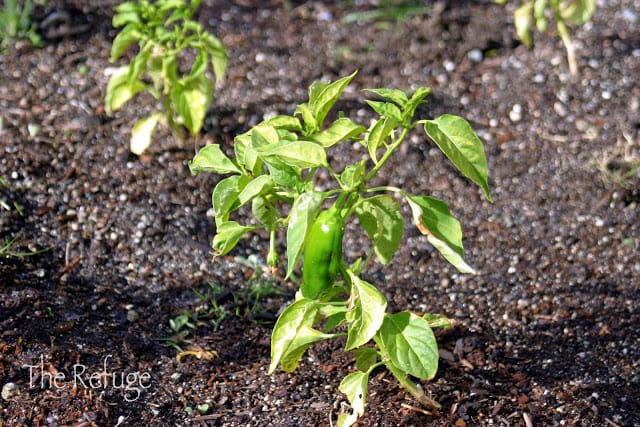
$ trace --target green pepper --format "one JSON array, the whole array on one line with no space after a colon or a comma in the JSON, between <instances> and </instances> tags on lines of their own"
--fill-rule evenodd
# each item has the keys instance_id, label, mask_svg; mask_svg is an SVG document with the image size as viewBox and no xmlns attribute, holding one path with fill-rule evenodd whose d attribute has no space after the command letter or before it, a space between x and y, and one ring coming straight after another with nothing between
<instances>
[{"instance_id":1,"label":"green pepper","mask_svg":"<svg viewBox=\"0 0 640 427\"><path fill-rule=\"evenodd\" d=\"M337 209L331 208L320 213L317 217L308 233L305 244L303 268L303 280L301 291L303 297L315 299L324 291L331 287L335 281L339 270L342 256L342 242L344 231L344 221Z\"/></svg>"}]
</instances>

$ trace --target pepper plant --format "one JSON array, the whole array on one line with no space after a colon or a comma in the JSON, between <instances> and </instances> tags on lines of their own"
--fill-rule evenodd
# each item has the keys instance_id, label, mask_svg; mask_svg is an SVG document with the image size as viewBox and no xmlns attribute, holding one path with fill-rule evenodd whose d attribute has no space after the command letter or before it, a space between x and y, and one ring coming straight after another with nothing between
<instances>
[{"instance_id":1,"label":"pepper plant","mask_svg":"<svg viewBox=\"0 0 640 427\"><path fill-rule=\"evenodd\" d=\"M550 16L555 22L557 31L561 38L567 52L567 58L571 74L578 75L578 69L574 45L569 33L568 24L581 25L589 21L595 12L596 8L595 0L528 0L521 5L514 11L514 23L517 35L527 47L533 46L532 31L532 24L543 34L547 29ZM506 4L508 0L495 0L500 4Z\"/></svg>"},{"instance_id":2,"label":"pepper plant","mask_svg":"<svg viewBox=\"0 0 640 427\"><path fill-rule=\"evenodd\" d=\"M16 0L4 0L4 7L0 12L0 53L5 53L9 46L13 45L20 39L28 39L33 46L42 48L43 42L41 37L38 33L36 25L31 20L31 15L33 7L31 0L25 0L23 6Z\"/></svg>"},{"instance_id":3,"label":"pepper plant","mask_svg":"<svg viewBox=\"0 0 640 427\"><path fill-rule=\"evenodd\" d=\"M344 378L339 388L347 397L354 411L338 416L338 426L352 425L364 412L369 377L376 368L384 366L397 378L400 384L424 404L438 408L440 404L428 398L412 377L423 380L435 377L438 365L438 347L432 328L450 324L446 318L412 312L387 313L387 297L372 284L361 278L361 273L374 255L383 264L389 263L400 244L404 228L399 199L407 203L411 210L413 223L435 248L462 273L475 271L465 262L460 223L452 216L446 203L428 195L416 195L395 186L372 186L372 181L414 128L421 127L464 176L478 185L491 201L487 178L487 163L482 142L463 118L448 114L432 119L414 119L418 106L424 103L431 89L423 86L410 95L395 89L369 89L367 103L378 116L367 128L356 123L341 113L337 119L325 126L328 114L356 72L331 83L316 82L310 86L308 102L298 105L293 116L281 115L267 119L235 138L234 158L228 157L218 145L208 145L198 152L189 164L192 173L207 172L228 175L215 186L212 197L217 233L213 239L213 250L218 256L229 253L246 233L265 228L270 234L269 265L276 269L280 261L276 248L277 233L286 233L286 278L291 277L303 257L303 280L294 302L281 313L272 333L270 374L279 366L285 371L293 371L309 346L318 341L346 336L346 350L354 352L357 370ZM349 264L341 255L345 223L355 217L372 241L372 253ZM334 169L326 152L356 142L367 148L368 158L356 161L339 171ZM230 218L231 214L244 206L250 206L255 220L244 225ZM326 171L333 181L332 187L318 180L319 171Z\"/></svg>"},{"instance_id":4,"label":"pepper plant","mask_svg":"<svg viewBox=\"0 0 640 427\"><path fill-rule=\"evenodd\" d=\"M138 43L139 50L129 64L118 68L111 76L106 90L105 109L108 115L119 109L139 93L146 91L161 103L162 109L139 121L133 126L130 144L131 151L139 155L150 146L153 131L159 123L168 125L179 138L183 137L183 126L194 136L201 130L207 110L213 99L214 86L208 74L211 67L218 82L224 76L228 61L227 50L218 38L206 31L201 24L192 18L202 0L159 0L154 3L147 0L125 2L118 5L112 23L114 27L123 27L113 42L110 60L116 62L133 43ZM185 61L187 51L195 52L195 58L188 72L181 72L180 62Z\"/></svg>"}]
</instances>

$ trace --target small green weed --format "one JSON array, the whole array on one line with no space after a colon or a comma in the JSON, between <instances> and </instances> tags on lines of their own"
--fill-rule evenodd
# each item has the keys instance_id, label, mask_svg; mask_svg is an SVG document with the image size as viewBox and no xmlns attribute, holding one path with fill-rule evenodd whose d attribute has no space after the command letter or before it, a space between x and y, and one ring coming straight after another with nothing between
<instances>
[{"instance_id":1,"label":"small green weed","mask_svg":"<svg viewBox=\"0 0 640 427\"><path fill-rule=\"evenodd\" d=\"M592 162L601 173L602 179L605 185L619 187L630 190L636 185L635 180L640 178L640 140L634 141L632 137L629 133L622 131L623 138L618 138L616 145L609 149L603 151L602 156Z\"/></svg>"},{"instance_id":2,"label":"small green weed","mask_svg":"<svg viewBox=\"0 0 640 427\"><path fill-rule=\"evenodd\" d=\"M14 45L20 40L24 39L28 40L34 47L41 47L43 44L42 39L38 33L36 27L31 20L31 15L33 6L31 0L25 0L24 5L20 6L17 0L5 0L5 6L0 12L0 52L6 52L9 46Z\"/></svg>"},{"instance_id":3,"label":"small green weed","mask_svg":"<svg viewBox=\"0 0 640 427\"><path fill-rule=\"evenodd\" d=\"M253 270L252 276L247 279L246 284L233 291L228 291L218 284L213 282L208 282L208 287L201 291L193 288L193 291L200 301L200 305L192 311L186 309L179 315L169 321L172 336L165 339L166 344L180 352L185 354L184 345L191 346L192 342L189 338L191 331L200 327L209 327L216 331L221 329L225 320L231 316L242 317L257 323L270 320L263 305L264 299L269 297L283 295L282 290L277 286L275 278L271 275L266 274L268 270L253 254L247 258L237 257L234 261Z\"/></svg>"}]
</instances>

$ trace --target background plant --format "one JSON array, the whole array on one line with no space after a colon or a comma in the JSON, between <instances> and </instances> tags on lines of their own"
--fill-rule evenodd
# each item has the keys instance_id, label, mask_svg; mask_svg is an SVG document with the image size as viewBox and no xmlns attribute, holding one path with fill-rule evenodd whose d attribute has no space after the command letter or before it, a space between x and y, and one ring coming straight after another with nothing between
<instances>
[{"instance_id":1,"label":"background plant","mask_svg":"<svg viewBox=\"0 0 640 427\"><path fill-rule=\"evenodd\" d=\"M355 216L373 243L371 253L349 264L340 256L339 279L310 296L303 283L295 301L282 312L273 329L270 374L280 365L284 371L293 371L309 346L321 340L346 336L346 350L354 352L357 370L343 379L339 388L347 397L353 409L352 413L339 415L338 425L352 425L364 412L369 377L376 368L384 366L398 379L399 383L425 405L439 408L411 378L430 379L435 376L438 365L438 347L432 328L450 324L446 318L407 311L388 314L386 297L374 286L361 278L360 274L374 256L383 264L389 263L400 244L405 229L398 198L408 204L411 210L413 223L436 249L461 272L469 273L475 271L465 262L460 223L452 216L446 203L430 196L412 194L395 186L371 186L372 180L415 128L421 127L461 173L478 185L491 201L487 178L487 165L483 145L466 120L457 116L446 114L434 119L414 119L418 106L424 103L430 88L418 88L411 96L397 89L369 89L367 103L377 115L368 128L356 123L342 113L326 127L328 114L356 73L331 83L316 82L309 88L309 100L297 107L293 116L281 115L268 119L235 138L235 159L226 156L218 145L209 145L202 149L190 163L191 173L208 172L230 175L216 184L212 197L217 229L212 245L218 256L230 252L245 234L257 229L266 229L270 234L269 264L274 268L280 263L275 241L279 232L286 232L287 277L291 277L301 257L326 242L309 241L310 230L317 229L316 220L329 216L339 224ZM328 151L355 141L368 148L368 158L348 165L341 171L336 171L329 162ZM255 221L248 225L230 219L230 214L250 204ZM318 185L318 171L326 171L335 182L331 189ZM329 247L330 255L342 254L338 247ZM324 277L335 278L325 271L316 271Z\"/></svg>"},{"instance_id":2,"label":"background plant","mask_svg":"<svg viewBox=\"0 0 640 427\"><path fill-rule=\"evenodd\" d=\"M151 143L151 136L158 123L168 125L179 138L183 137L183 126L194 136L201 130L207 110L213 99L214 86L208 72L212 70L218 82L224 76L228 61L227 51L219 39L208 32L192 17L200 5L200 0L185 1L181 0L160 0L154 3L147 0L140 0L136 2L125 2L116 7L112 23L114 27L123 27L113 42L110 61L114 62L120 58L131 44L138 43L139 50L130 63L117 69L110 78L106 93L105 108L108 115L117 110L139 93L145 91L162 103L162 110L140 120L133 126L130 147L135 154L142 154ZM187 52L192 52L196 55L188 72L182 72L181 62L186 60Z\"/></svg>"},{"instance_id":3,"label":"background plant","mask_svg":"<svg viewBox=\"0 0 640 427\"><path fill-rule=\"evenodd\" d=\"M20 39L28 39L33 46L42 47L42 39L38 33L36 26L31 20L32 9L33 5L31 0L25 0L22 6L15 0L5 0L4 7L0 12L0 51L5 52L8 47L14 44Z\"/></svg>"},{"instance_id":4,"label":"background plant","mask_svg":"<svg viewBox=\"0 0 640 427\"><path fill-rule=\"evenodd\" d=\"M529 0L518 7L514 13L514 23L517 35L524 44L530 48L533 44L532 29L533 25L542 33L546 32L551 18L555 21L556 29L562 40L566 50L569 67L572 75L578 75L578 69L574 45L570 36L568 24L581 25L589 21L595 12L596 8L595 0ZM506 4L508 0L495 0L500 4Z\"/></svg>"},{"instance_id":5,"label":"background plant","mask_svg":"<svg viewBox=\"0 0 640 427\"><path fill-rule=\"evenodd\" d=\"M432 10L432 6L426 6L421 2L415 1L381 0L376 7L371 10L351 12L344 16L342 22L346 24L359 21L364 22L370 22L375 21L379 22L386 21L404 21L414 16L428 13Z\"/></svg>"}]
</instances>

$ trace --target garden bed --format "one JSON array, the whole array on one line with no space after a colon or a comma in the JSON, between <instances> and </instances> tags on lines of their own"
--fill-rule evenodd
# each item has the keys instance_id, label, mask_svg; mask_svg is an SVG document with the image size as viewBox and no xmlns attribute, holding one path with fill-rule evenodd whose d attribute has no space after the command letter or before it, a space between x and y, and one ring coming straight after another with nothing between
<instances>
[{"instance_id":1,"label":"garden bed","mask_svg":"<svg viewBox=\"0 0 640 427\"><path fill-rule=\"evenodd\" d=\"M372 377L363 425L622 425L640 425L640 215L639 175L616 181L629 159L640 158L640 74L639 1L604 1L591 22L573 32L581 75L571 77L559 38L538 33L533 51L516 40L510 10L489 2L436 2L430 11L401 21L342 22L355 9L346 2L281 2L204 0L198 18L229 47L230 64L200 136L180 145L170 134L157 134L149 151L138 158L128 152L129 133L134 120L155 107L151 98L140 97L109 118L103 111L112 37L111 7L88 7L79 1L58 2L86 32L48 40L42 50L23 47L0 56L0 175L10 185L0 187L0 196L12 209L0 209L0 239L13 239L12 252L46 251L28 257L0 256L0 387L13 382L19 390L0 402L0 425L326 425L347 403L337 384L355 367L341 340L312 347L296 372L268 374L271 327L281 307L291 302L297 286L277 276L275 282L245 266L250 255L265 260L269 236L257 235L242 241L232 254L212 260L208 249L216 228L210 210L215 176L190 176L187 164L197 147L216 142L230 150L234 136L273 113L291 114L314 80L331 80L360 70L339 109L358 116L363 87L433 88L423 113L432 117L448 112L466 117L485 142L494 204L486 203L478 189L456 173L443 156L418 136L382 170L381 182L402 182L404 189L445 199L463 226L467 260L480 274L460 275L415 231L407 227L400 251L388 266L374 265L364 277L384 291L391 309L443 314L457 321L454 329L438 333L442 359L436 379L421 385L444 409L430 415L383 370ZM185 311L202 313L205 305L212 319L189 331L188 342L181 341L169 324ZM354 234L345 244L346 255L356 258L365 248ZM176 359L176 345L211 357ZM352 153L333 153L338 164L359 154L356 147ZM209 298L204 303L193 290Z\"/></svg>"}]
</instances>

